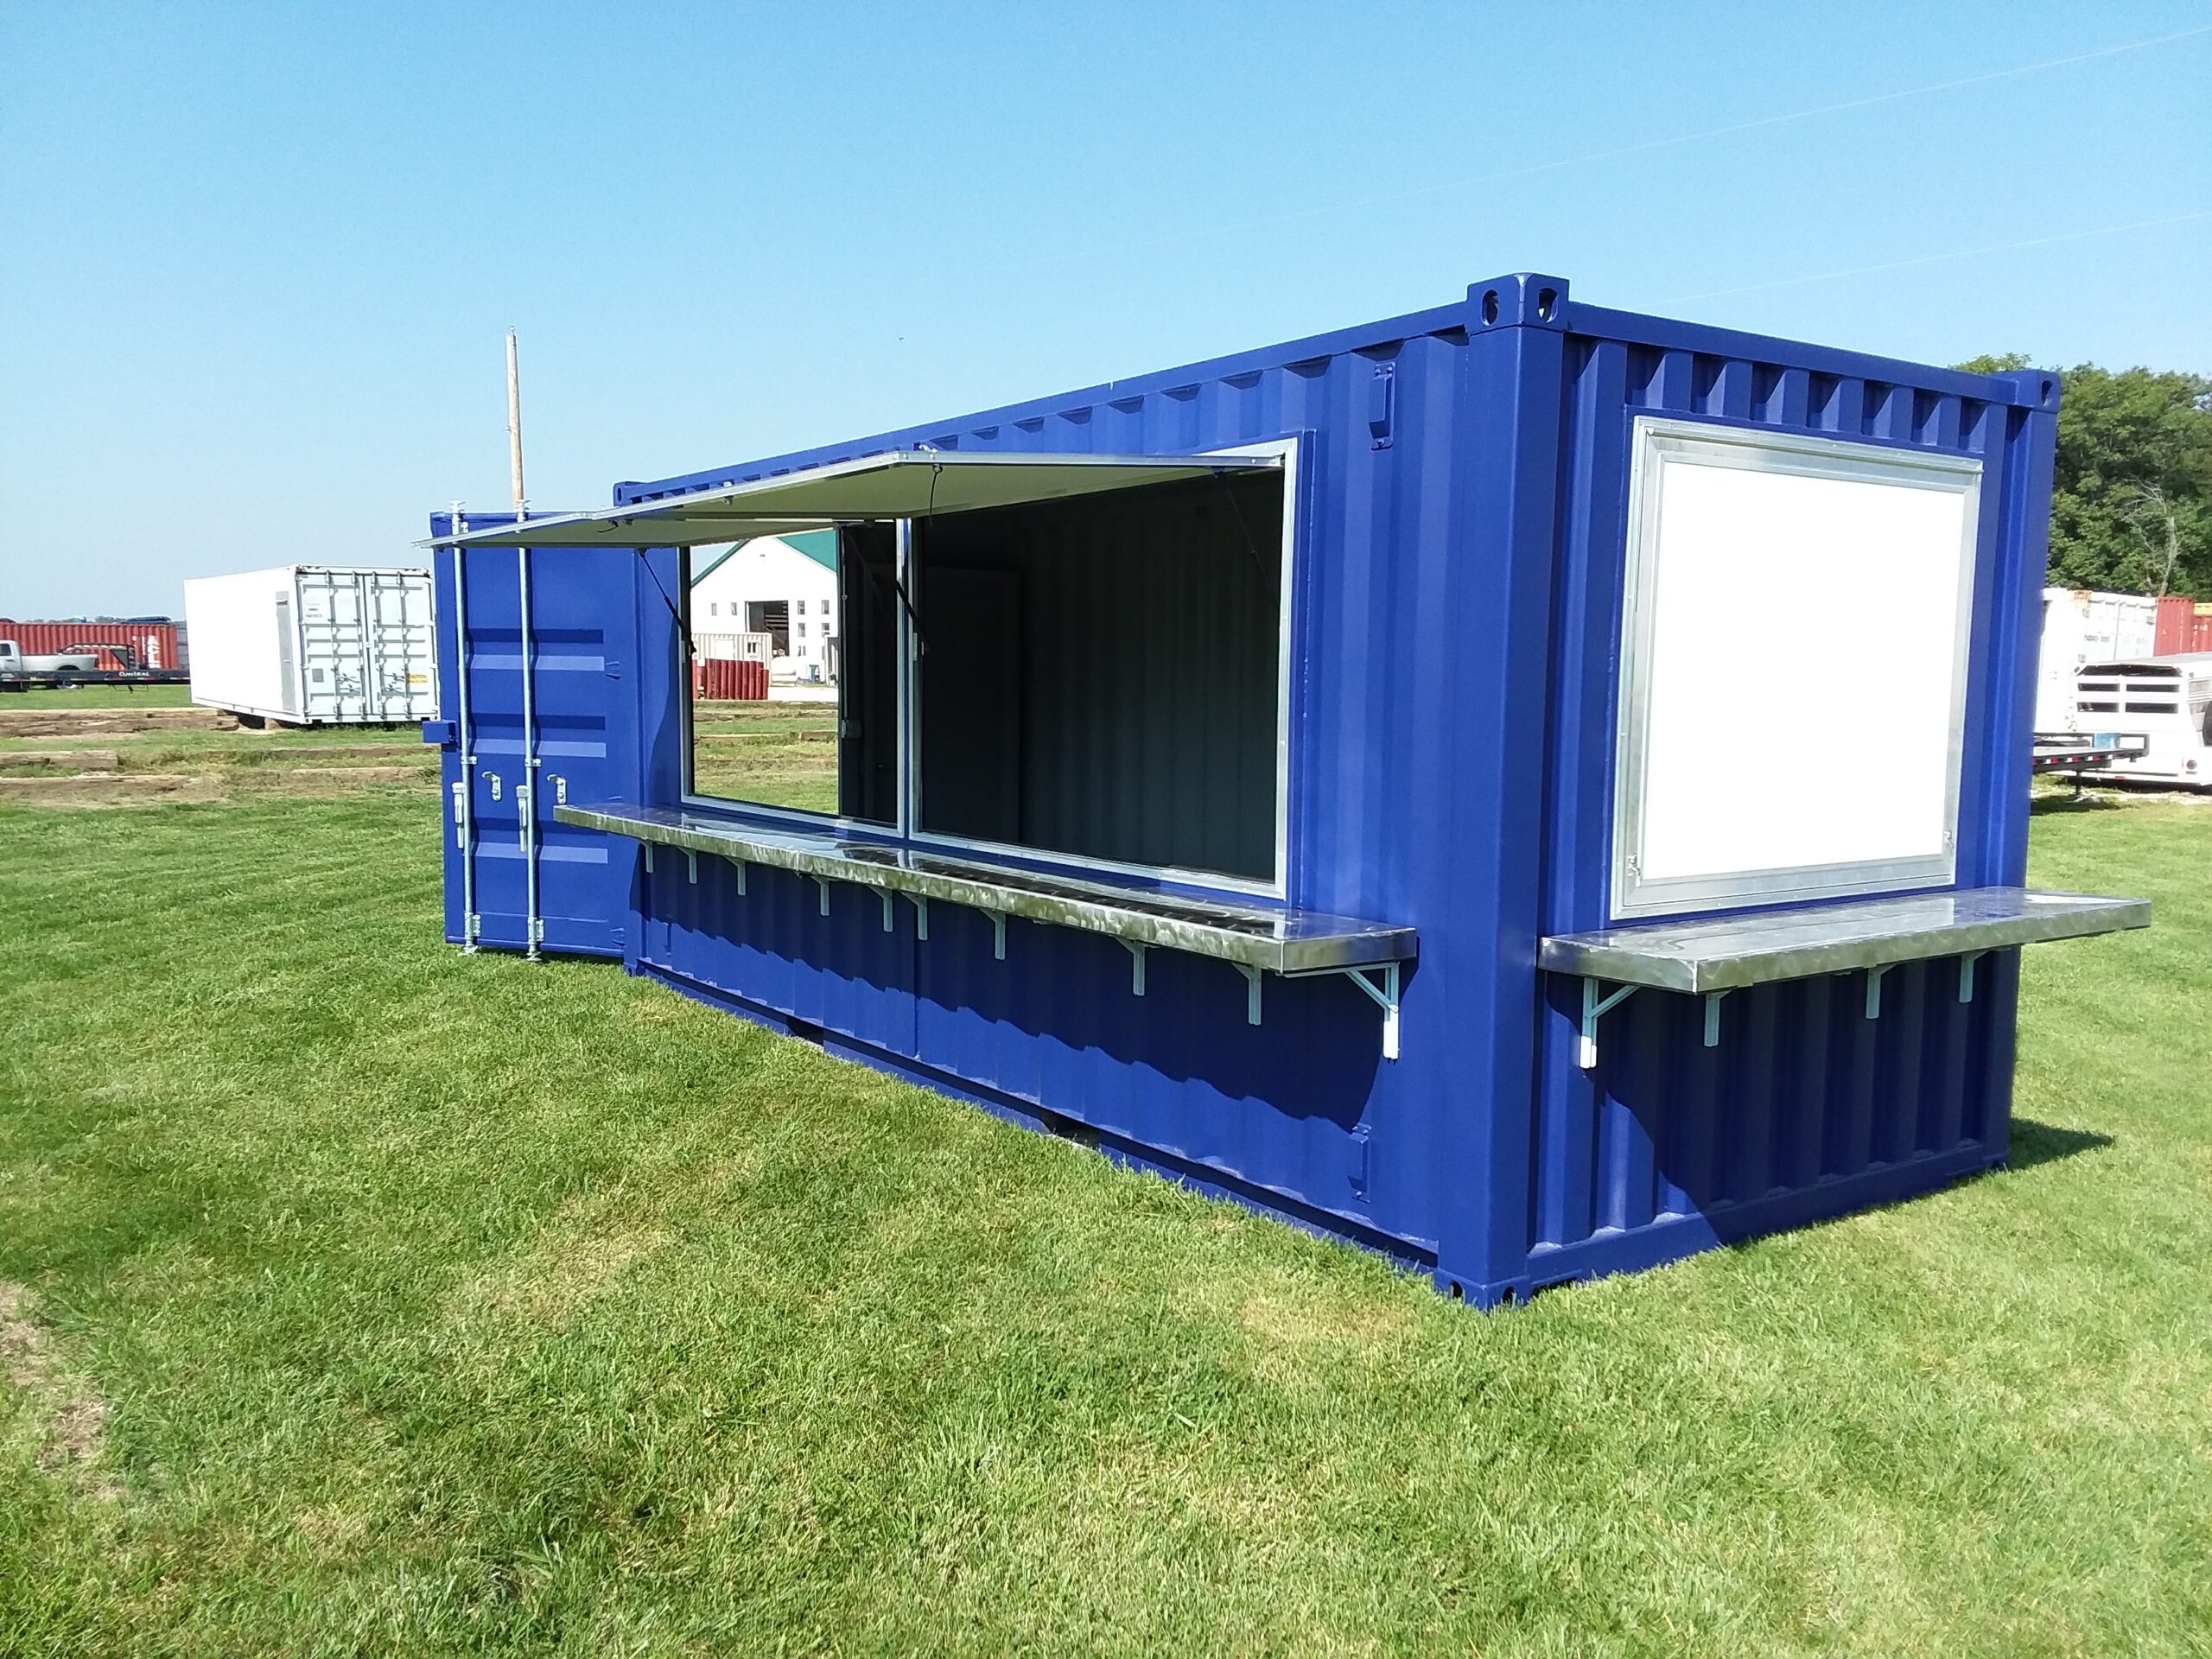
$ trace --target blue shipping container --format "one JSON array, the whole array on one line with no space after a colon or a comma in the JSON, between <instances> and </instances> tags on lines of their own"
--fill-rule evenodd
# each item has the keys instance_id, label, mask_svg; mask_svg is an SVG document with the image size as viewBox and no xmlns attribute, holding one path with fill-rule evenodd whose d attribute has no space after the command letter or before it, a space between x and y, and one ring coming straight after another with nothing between
<instances>
[{"instance_id":1,"label":"blue shipping container","mask_svg":"<svg viewBox=\"0 0 2212 1659\"><path fill-rule=\"evenodd\" d=\"M436 519L448 935L455 942L621 957L630 971L1128 1160L1388 1253L1481 1306L1928 1190L2005 1158L2019 946L2147 920L2139 904L2024 893L2028 751L2057 385L2050 373L1977 376L1594 308L1547 276L1477 283L1464 302L1288 345L807 452L614 489L614 506L580 516ZM703 794L690 755L685 550L825 525L840 534L836 812ZM1866 686L1790 683L1768 642L1711 634L1735 593L1770 580L1845 594L1904 571L1934 596L1926 650L1866 663ZM1883 719L1847 747L1833 710L1861 695ZM1773 738L1775 708L1796 709L1815 763Z\"/></svg>"}]
</instances>

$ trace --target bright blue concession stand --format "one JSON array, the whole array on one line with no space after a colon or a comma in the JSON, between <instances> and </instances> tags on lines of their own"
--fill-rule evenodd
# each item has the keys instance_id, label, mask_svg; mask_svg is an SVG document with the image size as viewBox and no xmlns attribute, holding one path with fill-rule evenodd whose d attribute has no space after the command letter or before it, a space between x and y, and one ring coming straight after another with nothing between
<instances>
[{"instance_id":1,"label":"bright blue concession stand","mask_svg":"<svg viewBox=\"0 0 2212 1659\"><path fill-rule=\"evenodd\" d=\"M613 505L578 514L436 518L448 937L464 945L619 957L631 972L1109 1154L1392 1255L1482 1306L1931 1189L2006 1157L2020 948L2147 922L2139 902L2024 891L2030 728L2057 385L2048 372L1982 377L1590 307L1557 278L1521 274L1433 310L1020 405L614 491ZM835 788L810 801L745 779L741 741L696 732L691 659L721 649L692 600L709 550L735 545L770 571L802 536L825 571L808 600L745 599L739 648L827 665L815 711L835 728Z\"/></svg>"}]
</instances>

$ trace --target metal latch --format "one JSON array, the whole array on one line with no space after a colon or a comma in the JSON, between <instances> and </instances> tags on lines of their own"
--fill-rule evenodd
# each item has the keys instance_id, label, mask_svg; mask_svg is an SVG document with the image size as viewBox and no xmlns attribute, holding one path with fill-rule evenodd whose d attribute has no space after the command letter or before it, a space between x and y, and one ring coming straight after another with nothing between
<instances>
[{"instance_id":1,"label":"metal latch","mask_svg":"<svg viewBox=\"0 0 2212 1659\"><path fill-rule=\"evenodd\" d=\"M451 786L453 819L456 832L456 847L461 850L466 850L466 781L457 780Z\"/></svg>"},{"instance_id":2,"label":"metal latch","mask_svg":"<svg viewBox=\"0 0 2212 1659\"><path fill-rule=\"evenodd\" d=\"M502 800L502 780L499 774L487 772L485 775L488 780L491 798L495 802Z\"/></svg>"},{"instance_id":3,"label":"metal latch","mask_svg":"<svg viewBox=\"0 0 2212 1659\"><path fill-rule=\"evenodd\" d=\"M556 804L566 804L568 797L567 781L564 776L552 775L551 779L555 787Z\"/></svg>"}]
</instances>

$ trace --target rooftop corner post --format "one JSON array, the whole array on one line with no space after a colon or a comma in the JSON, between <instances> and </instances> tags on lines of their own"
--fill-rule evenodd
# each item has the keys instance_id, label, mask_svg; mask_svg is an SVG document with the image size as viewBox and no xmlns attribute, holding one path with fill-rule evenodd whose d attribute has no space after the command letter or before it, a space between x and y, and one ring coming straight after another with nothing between
<instances>
[{"instance_id":1,"label":"rooftop corner post","mask_svg":"<svg viewBox=\"0 0 2212 1659\"><path fill-rule=\"evenodd\" d=\"M1497 1174L1527 1168L1532 1130L1545 793L1536 784L1544 770L1557 538L1555 505L1566 379L1567 281L1523 272L1473 285L1466 296L1468 344L1457 398L1452 518L1457 550L1448 601L1453 631L1463 642L1459 683L1466 702L1450 722L1448 832L1457 872L1447 925L1424 928L1428 997L1417 974L1409 994L1408 1023L1427 1041L1453 1044L1465 1082L1452 1127L1465 1179L1454 1185L1440 1222L1436 1283L1443 1292L1490 1306L1519 1275L1526 1254L1526 1183Z\"/></svg>"},{"instance_id":2,"label":"rooftop corner post","mask_svg":"<svg viewBox=\"0 0 2212 1659\"><path fill-rule=\"evenodd\" d=\"M1993 730L1978 739L1969 725L1967 750L1983 758L1976 781L1981 795L1980 868L1960 869L1960 886L2018 887L2026 882L2030 781L2043 587L2047 563L2060 380L2055 372L2030 371L2008 374L2017 399L2010 409L1993 404L1984 411L1980 449L1994 480L1998 504L1983 528L1984 543L2014 554L1982 560L1983 578L1994 585L1992 616L2011 619L2012 627L1993 629L1997 654L1980 669L1990 689L1984 703ZM1983 995L1996 1013L1991 1050L1979 1090L1987 1113L2000 1112L2009 1127L2016 1058L2021 950L1994 951L1985 964Z\"/></svg>"}]
</instances>

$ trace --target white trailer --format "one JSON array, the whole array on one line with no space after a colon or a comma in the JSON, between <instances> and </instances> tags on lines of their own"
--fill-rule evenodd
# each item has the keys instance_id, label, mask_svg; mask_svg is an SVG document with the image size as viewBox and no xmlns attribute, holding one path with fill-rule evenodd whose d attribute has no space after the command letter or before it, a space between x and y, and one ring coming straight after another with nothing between
<instances>
[{"instance_id":1,"label":"white trailer","mask_svg":"<svg viewBox=\"0 0 2212 1659\"><path fill-rule=\"evenodd\" d=\"M2044 589L2034 729L2040 734L2110 728L2074 725L2075 673L2082 665L2148 658L2153 654L2158 601L2151 597L2048 587Z\"/></svg>"},{"instance_id":2,"label":"white trailer","mask_svg":"<svg viewBox=\"0 0 2212 1659\"><path fill-rule=\"evenodd\" d=\"M437 715L431 575L423 568L351 568L290 565L186 582L186 615L191 639L191 693L194 702L232 711L246 721L308 725L410 723Z\"/></svg>"},{"instance_id":3,"label":"white trailer","mask_svg":"<svg viewBox=\"0 0 2212 1659\"><path fill-rule=\"evenodd\" d=\"M2212 652L2085 664L2075 676L2075 730L2140 734L2146 741L2141 753L2120 754L2111 760L2103 775L2201 787L2212 786Z\"/></svg>"}]
</instances>

